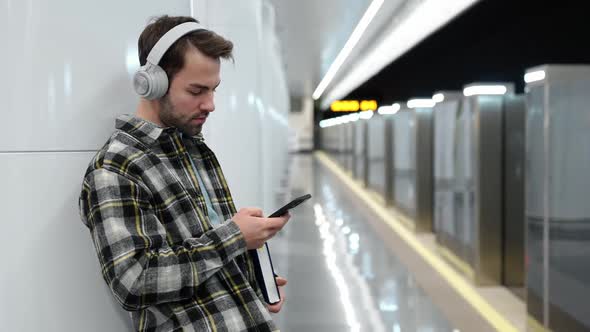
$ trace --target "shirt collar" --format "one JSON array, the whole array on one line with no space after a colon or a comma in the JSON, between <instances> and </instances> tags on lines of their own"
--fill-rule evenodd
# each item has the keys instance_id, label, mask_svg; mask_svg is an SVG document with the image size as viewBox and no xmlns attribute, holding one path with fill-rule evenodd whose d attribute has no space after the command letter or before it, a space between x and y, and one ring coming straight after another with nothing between
<instances>
[{"instance_id":1,"label":"shirt collar","mask_svg":"<svg viewBox=\"0 0 590 332\"><path fill-rule=\"evenodd\" d=\"M149 146L157 142L161 139L166 138L172 135L176 134L180 136L194 140L199 143L204 143L204 136L200 133L191 137L187 135L182 135L181 131L174 127L167 127L163 128L147 120L131 115L126 114L117 117L115 127L120 130L125 132L133 136L143 143Z\"/></svg>"}]
</instances>

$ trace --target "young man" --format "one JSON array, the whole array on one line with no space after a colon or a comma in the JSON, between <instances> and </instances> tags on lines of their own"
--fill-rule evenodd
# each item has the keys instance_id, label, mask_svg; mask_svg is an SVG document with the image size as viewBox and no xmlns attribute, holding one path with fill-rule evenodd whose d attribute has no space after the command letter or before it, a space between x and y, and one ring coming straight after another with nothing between
<instances>
[{"instance_id":1,"label":"young man","mask_svg":"<svg viewBox=\"0 0 590 332\"><path fill-rule=\"evenodd\" d=\"M139 56L142 66L134 78L135 89L141 97L135 116L124 115L117 119L115 132L92 160L85 174L80 199L81 219L90 230L105 280L116 298L126 310L130 310L135 330L141 331L276 331L269 312L280 312L284 299L273 307L265 304L255 279L252 262L246 250L260 247L287 223L289 216L267 219L258 208L245 208L236 213L232 198L220 166L214 154L203 141L201 130L209 115L215 110L214 93L220 82L220 58L227 59L232 57L233 44L211 31L201 28L193 18L164 16L147 26L139 38ZM286 279L276 278L279 286L286 284Z\"/></svg>"}]
</instances>

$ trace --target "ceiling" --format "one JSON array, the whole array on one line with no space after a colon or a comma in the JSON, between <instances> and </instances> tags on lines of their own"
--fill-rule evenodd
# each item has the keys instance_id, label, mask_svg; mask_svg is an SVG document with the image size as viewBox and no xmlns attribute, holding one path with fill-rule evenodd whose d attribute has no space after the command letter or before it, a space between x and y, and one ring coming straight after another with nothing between
<instances>
[{"instance_id":1,"label":"ceiling","mask_svg":"<svg viewBox=\"0 0 590 332\"><path fill-rule=\"evenodd\" d=\"M524 90L522 76L526 68L545 63L590 63L590 44L582 42L587 39L587 12L581 8L580 2L547 2L532 0L476 0L475 4L444 24L400 56L382 66L379 71L371 75L341 98L376 99L382 104L403 101L415 97L428 97L438 90L460 90L464 84L482 81L503 81L515 83L519 94ZM281 42L291 96L310 96L349 37L372 0L269 0L275 5L277 34ZM397 26L399 21L428 0L385 0L379 12L333 81L340 82L344 76L354 74L365 53L370 52L373 45Z\"/></svg>"},{"instance_id":2,"label":"ceiling","mask_svg":"<svg viewBox=\"0 0 590 332\"><path fill-rule=\"evenodd\" d=\"M281 43L291 96L310 96L322 77L345 43L372 0L271 0L276 12L276 30Z\"/></svg>"},{"instance_id":3,"label":"ceiling","mask_svg":"<svg viewBox=\"0 0 590 332\"><path fill-rule=\"evenodd\" d=\"M277 34L281 43L291 97L310 96L314 91L346 43L373 0L269 0L275 8ZM409 42L406 46L411 48L447 22L439 17L452 17L478 0L455 0L451 3L444 3L437 0L383 0L377 13L322 96L324 104L335 98L340 98L376 74L383 68L406 51L399 40L416 38L415 43ZM407 23L412 20L420 21L415 29L406 33L395 30L400 26L408 27ZM423 22L426 17L420 14L429 6L430 12L437 12L431 23ZM424 35L410 36L414 30L424 30Z\"/></svg>"},{"instance_id":4,"label":"ceiling","mask_svg":"<svg viewBox=\"0 0 590 332\"><path fill-rule=\"evenodd\" d=\"M377 99L381 105L405 101L411 98L422 97L430 98L437 90L448 90L461 91L464 85L475 82L507 82L515 84L516 93L524 93L524 74L527 69L544 64L575 64L590 63L590 44L584 42L587 38L587 12L580 8L580 3L572 2L540 2L533 0L482 0L478 4L426 39L394 62L385 67L376 75L349 94L346 98L359 99Z\"/></svg>"}]
</instances>

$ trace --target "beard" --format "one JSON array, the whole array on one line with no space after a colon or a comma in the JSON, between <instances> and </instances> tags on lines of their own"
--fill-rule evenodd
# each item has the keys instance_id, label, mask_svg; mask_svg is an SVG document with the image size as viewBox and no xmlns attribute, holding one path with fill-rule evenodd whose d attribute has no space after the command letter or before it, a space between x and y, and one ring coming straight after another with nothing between
<instances>
[{"instance_id":1,"label":"beard","mask_svg":"<svg viewBox=\"0 0 590 332\"><path fill-rule=\"evenodd\" d=\"M184 119L180 113L176 110L174 106L171 102L168 94L162 98L160 102L160 119L166 126L170 127L174 127L180 130L184 135L194 136L200 133L202 130L203 124L195 124L191 123L192 118Z\"/></svg>"}]
</instances>

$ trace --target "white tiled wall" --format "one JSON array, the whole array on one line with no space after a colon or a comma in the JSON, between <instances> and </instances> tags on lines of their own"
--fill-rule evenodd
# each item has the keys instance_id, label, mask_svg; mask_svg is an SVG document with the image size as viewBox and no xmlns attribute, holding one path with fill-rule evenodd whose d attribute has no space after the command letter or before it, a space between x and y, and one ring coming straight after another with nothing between
<instances>
[{"instance_id":1,"label":"white tiled wall","mask_svg":"<svg viewBox=\"0 0 590 332\"><path fill-rule=\"evenodd\" d=\"M5 259L0 266L0 331L118 331L129 330L129 316L116 304L101 276L98 262L88 231L79 219L77 200L84 171L91 158L113 131L115 116L125 113L134 113L138 100L131 88L131 76L138 66L137 38L150 17L164 15L188 15L195 12L197 18L235 43L235 65L227 62L222 65L222 83L217 96L217 110L205 128L207 141L218 155L226 172L238 206L250 205L263 206L285 164L287 132L281 119L288 112L288 96L278 52L269 49L267 27L263 23L263 1L202 1L192 0L83 2L70 0L41 1L37 0L0 0L0 38L3 42L0 61L4 65L0 87L2 126L0 133L0 224L3 236L0 247Z\"/></svg>"},{"instance_id":2,"label":"white tiled wall","mask_svg":"<svg viewBox=\"0 0 590 332\"><path fill-rule=\"evenodd\" d=\"M3 237L0 248L4 258L0 267L0 331L123 331L130 327L130 318L114 300L102 278L96 254L86 227L80 222L77 203L81 178L94 152L43 152L39 153L0 153L0 173L2 212L1 220Z\"/></svg>"},{"instance_id":3,"label":"white tiled wall","mask_svg":"<svg viewBox=\"0 0 590 332\"><path fill-rule=\"evenodd\" d=\"M150 17L167 13L188 15L190 11L189 0L176 0L163 3L134 0L122 3L112 0L96 2L65 0L48 1L32 0L16 1L0 0L0 37L3 42L0 58L3 65L2 78L0 82L0 98L3 104L1 111L3 123L0 133L0 151L32 151L95 150L103 144L114 125L113 119L117 114L134 112L137 103L129 80L138 65L137 52L137 38Z\"/></svg>"},{"instance_id":4,"label":"white tiled wall","mask_svg":"<svg viewBox=\"0 0 590 332\"><path fill-rule=\"evenodd\" d=\"M223 167L234 196L237 208L248 206L262 207L266 214L271 214L277 207L274 198L286 170L287 153L289 97L287 89L285 75L276 41L274 22L274 12L268 2L260 0L241 2L229 0L210 0L206 1L193 1L193 9L195 17L211 29L234 42L235 64L225 62L222 67L222 84L216 98L216 110L204 131L207 142L217 154Z\"/></svg>"}]
</instances>

